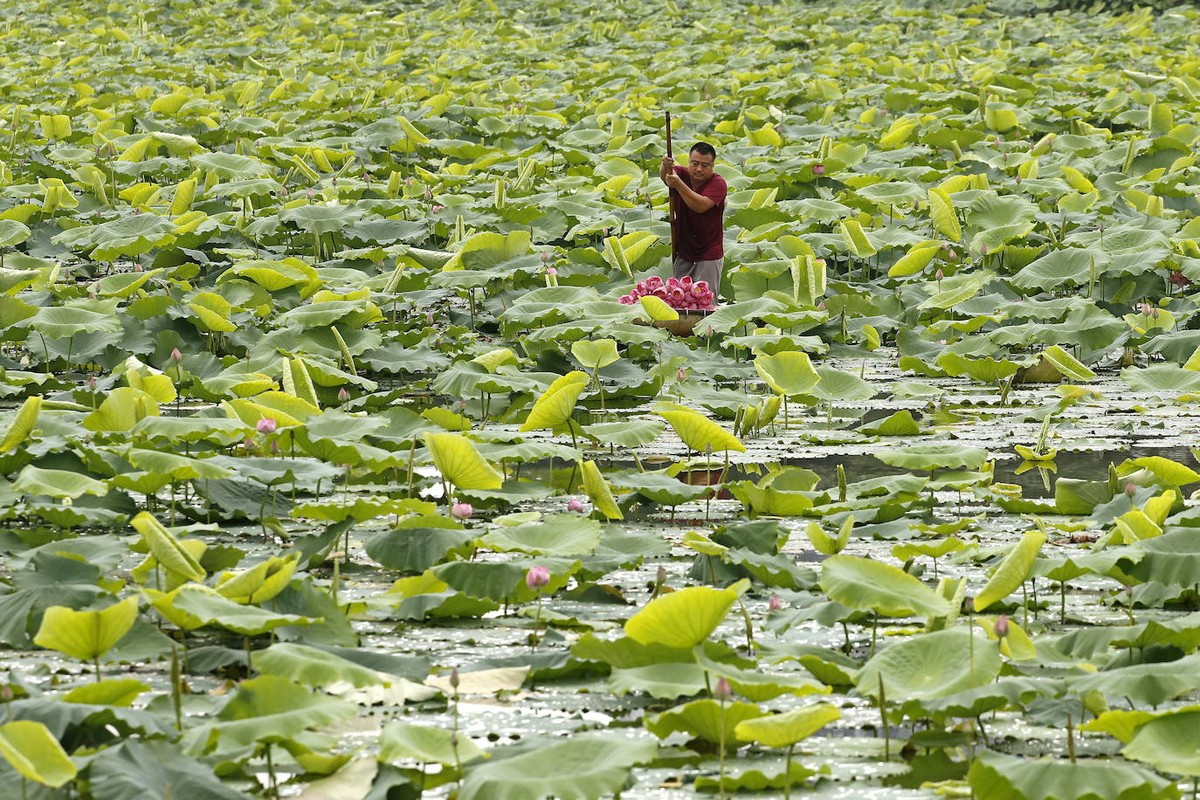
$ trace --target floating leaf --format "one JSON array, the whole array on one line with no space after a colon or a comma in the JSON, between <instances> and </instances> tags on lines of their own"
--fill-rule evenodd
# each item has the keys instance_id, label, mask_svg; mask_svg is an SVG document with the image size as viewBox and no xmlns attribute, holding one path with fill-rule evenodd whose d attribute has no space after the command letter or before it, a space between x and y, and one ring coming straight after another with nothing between
<instances>
[{"instance_id":1,"label":"floating leaf","mask_svg":"<svg viewBox=\"0 0 1200 800\"><path fill-rule=\"evenodd\" d=\"M916 614L931 617L949 616L954 610L946 599L914 577L893 566L870 559L838 554L827 559L822 564L820 586L830 598L851 608L869 610L888 616L906 616Z\"/></svg>"}]
</instances>

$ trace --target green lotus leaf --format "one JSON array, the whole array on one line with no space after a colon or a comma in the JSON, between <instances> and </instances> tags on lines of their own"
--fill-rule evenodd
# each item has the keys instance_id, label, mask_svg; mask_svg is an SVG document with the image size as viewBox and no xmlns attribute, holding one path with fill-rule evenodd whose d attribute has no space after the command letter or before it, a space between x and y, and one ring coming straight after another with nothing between
<instances>
[{"instance_id":1,"label":"green lotus leaf","mask_svg":"<svg viewBox=\"0 0 1200 800\"><path fill-rule=\"evenodd\" d=\"M949 601L914 577L894 566L870 559L836 554L822 562L820 588L833 600L855 609L869 610L885 616L901 616L920 615L933 618L949 616L955 611Z\"/></svg>"},{"instance_id":2,"label":"green lotus leaf","mask_svg":"<svg viewBox=\"0 0 1200 800\"><path fill-rule=\"evenodd\" d=\"M31 228L18 221L10 219L0 219L0 247L13 247L26 241L31 234Z\"/></svg>"},{"instance_id":3,"label":"green lotus leaf","mask_svg":"<svg viewBox=\"0 0 1200 800\"><path fill-rule=\"evenodd\" d=\"M951 628L945 630L913 636L892 644L869 660L855 676L857 688L861 694L879 698L881 679L884 693L889 702L941 698L991 683L1000 672L1001 664L998 648L985 637L976 635L966 628ZM971 636L976 639L972 647Z\"/></svg>"},{"instance_id":4,"label":"green lotus leaf","mask_svg":"<svg viewBox=\"0 0 1200 800\"><path fill-rule=\"evenodd\" d=\"M75 306L48 306L40 309L28 325L48 338L65 339L84 333L118 333L123 330L119 316L102 307L90 308L83 308Z\"/></svg>"},{"instance_id":5,"label":"green lotus leaf","mask_svg":"<svg viewBox=\"0 0 1200 800\"><path fill-rule=\"evenodd\" d=\"M454 732L443 728L416 725L401 721L391 721L384 726L379 737L380 751L377 758L381 763L398 764L413 762L440 764L450 766L473 763L487 756L469 737L455 736Z\"/></svg>"},{"instance_id":6,"label":"green lotus leaf","mask_svg":"<svg viewBox=\"0 0 1200 800\"><path fill-rule=\"evenodd\" d=\"M582 426L585 435L598 441L632 448L647 444L657 438L664 428L660 421L649 419L631 419L619 422L598 423Z\"/></svg>"},{"instance_id":7,"label":"green lotus leaf","mask_svg":"<svg viewBox=\"0 0 1200 800\"><path fill-rule=\"evenodd\" d=\"M1193 709L1159 716L1138 727L1132 739L1122 750L1122 754L1127 758L1149 764L1161 772L1191 777L1200 776L1200 742L1197 737L1200 727L1200 710Z\"/></svg>"},{"instance_id":8,"label":"green lotus leaf","mask_svg":"<svg viewBox=\"0 0 1200 800\"><path fill-rule=\"evenodd\" d=\"M184 630L190 630L207 626L218 627L246 636L256 636L287 626L311 625L321 620L300 615L275 613L252 606L241 605L220 595L217 591L200 584L188 583L167 594L148 589L144 590L151 603L166 619Z\"/></svg>"},{"instance_id":9,"label":"green lotus leaf","mask_svg":"<svg viewBox=\"0 0 1200 800\"><path fill-rule=\"evenodd\" d=\"M58 788L75 779L78 769L62 747L59 741L42 722L27 720L14 720L0 726L0 755L25 779L49 787Z\"/></svg>"},{"instance_id":10,"label":"green lotus leaf","mask_svg":"<svg viewBox=\"0 0 1200 800\"><path fill-rule=\"evenodd\" d=\"M736 737L743 741L752 741L768 747L788 747L807 738L828 724L841 718L841 712L836 706L821 703L778 714L772 714L742 721L735 728Z\"/></svg>"},{"instance_id":11,"label":"green lotus leaf","mask_svg":"<svg viewBox=\"0 0 1200 800\"><path fill-rule=\"evenodd\" d=\"M243 260L236 263L218 277L217 283L221 284L237 277L247 278L272 293L281 291L294 286L300 287L302 297L310 297L322 284L316 269L294 256L280 260Z\"/></svg>"},{"instance_id":12,"label":"green lotus leaf","mask_svg":"<svg viewBox=\"0 0 1200 800\"><path fill-rule=\"evenodd\" d=\"M197 741L205 742L205 751L218 745L218 740L244 746L260 741L285 741L294 738L305 730L327 725L353 717L358 713L355 704L313 692L286 678L274 675L264 675L242 681L217 716L218 721L197 730ZM200 738L199 734L208 734L206 738Z\"/></svg>"},{"instance_id":13,"label":"green lotus leaf","mask_svg":"<svg viewBox=\"0 0 1200 800\"><path fill-rule=\"evenodd\" d=\"M1200 689L1200 654L1193 654L1180 659L1162 663L1140 664L1109 669L1095 674L1067 678L1068 689L1082 696L1094 691L1102 693L1106 698L1146 706L1157 706Z\"/></svg>"},{"instance_id":14,"label":"green lotus leaf","mask_svg":"<svg viewBox=\"0 0 1200 800\"><path fill-rule=\"evenodd\" d=\"M887 465L906 469L925 470L956 468L971 470L979 470L989 457L987 451L980 448L951 443L932 442L904 447L896 447L874 453L875 457Z\"/></svg>"},{"instance_id":15,"label":"green lotus leaf","mask_svg":"<svg viewBox=\"0 0 1200 800\"><path fill-rule=\"evenodd\" d=\"M1153 474L1160 484L1173 487L1181 487L1200 481L1200 473L1183 464L1161 456L1147 456L1126 460L1118 468L1118 475L1126 476L1138 470L1145 470Z\"/></svg>"},{"instance_id":16,"label":"green lotus leaf","mask_svg":"<svg viewBox=\"0 0 1200 800\"><path fill-rule=\"evenodd\" d=\"M594 462L586 459L580 464L584 490L593 503L596 509L608 519L623 519L623 513L617 503L606 480Z\"/></svg>"},{"instance_id":17,"label":"green lotus leaf","mask_svg":"<svg viewBox=\"0 0 1200 800\"><path fill-rule=\"evenodd\" d=\"M660 504L672 506L700 498L712 491L712 485L693 485L662 471L656 472L642 472L631 470L611 475L613 484L621 488L634 491L647 499Z\"/></svg>"},{"instance_id":18,"label":"green lotus leaf","mask_svg":"<svg viewBox=\"0 0 1200 800\"><path fill-rule=\"evenodd\" d=\"M633 766L650 762L657 754L657 746L651 741L636 741L628 738L597 735L578 735L567 741L543 744L517 755L476 766L467 772L458 796L460 800L540 800L547 797L597 798L622 792Z\"/></svg>"},{"instance_id":19,"label":"green lotus leaf","mask_svg":"<svg viewBox=\"0 0 1200 800\"><path fill-rule=\"evenodd\" d=\"M276 642L266 649L255 651L251 657L251 666L261 674L279 676L304 686L324 687L337 682L344 682L358 688L387 684L390 677L375 670L362 666L325 650L297 643L287 642Z\"/></svg>"},{"instance_id":20,"label":"green lotus leaf","mask_svg":"<svg viewBox=\"0 0 1200 800\"><path fill-rule=\"evenodd\" d=\"M106 483L76 472L63 470L43 469L30 464L24 467L12 486L13 490L26 495L42 495L60 499L65 498L75 499L85 494L104 496L110 490Z\"/></svg>"},{"instance_id":21,"label":"green lotus leaf","mask_svg":"<svg viewBox=\"0 0 1200 800\"><path fill-rule=\"evenodd\" d=\"M698 412L683 406L671 403L660 403L655 406L654 411L666 420L686 446L698 452L720 452L730 450L745 452L745 446L733 435L719 425Z\"/></svg>"},{"instance_id":22,"label":"green lotus leaf","mask_svg":"<svg viewBox=\"0 0 1200 800\"><path fill-rule=\"evenodd\" d=\"M952 351L947 351L938 356L936 364L949 375L956 377L965 375L976 381L994 384L999 383L1015 374L1020 368L1020 364L1004 359L966 357Z\"/></svg>"},{"instance_id":23,"label":"green lotus leaf","mask_svg":"<svg viewBox=\"0 0 1200 800\"><path fill-rule=\"evenodd\" d=\"M646 719L646 728L660 738L665 738L675 732L683 732L711 743L742 744L751 740L740 738L737 732L739 726L747 721L762 717L766 712L754 704L735 701L722 703L712 699L700 699L683 705Z\"/></svg>"},{"instance_id":24,"label":"green lotus leaf","mask_svg":"<svg viewBox=\"0 0 1200 800\"><path fill-rule=\"evenodd\" d=\"M279 215L280 221L293 223L302 230L319 235L341 231L362 219L365 213L362 209L351 206L337 205L304 205L283 210Z\"/></svg>"},{"instance_id":25,"label":"green lotus leaf","mask_svg":"<svg viewBox=\"0 0 1200 800\"><path fill-rule=\"evenodd\" d=\"M152 515L147 512L140 512L130 522L131 526L140 533L151 554L163 568L185 580L201 581L207 573L196 559L171 532Z\"/></svg>"},{"instance_id":26,"label":"green lotus leaf","mask_svg":"<svg viewBox=\"0 0 1200 800\"><path fill-rule=\"evenodd\" d=\"M589 381L587 374L580 371L572 371L556 379L536 400L526 420L518 430L525 431L547 428L552 429L565 424L573 413L576 401Z\"/></svg>"},{"instance_id":27,"label":"green lotus leaf","mask_svg":"<svg viewBox=\"0 0 1200 800\"><path fill-rule=\"evenodd\" d=\"M908 409L895 412L886 418L861 426L858 430L864 433L888 437L896 436L915 437L921 433L920 425Z\"/></svg>"},{"instance_id":28,"label":"green lotus leaf","mask_svg":"<svg viewBox=\"0 0 1200 800\"><path fill-rule=\"evenodd\" d=\"M697 664L709 672L710 677L725 677L735 693L751 702L763 702L786 694L801 696L817 693L830 693L829 687L813 679L793 674L769 674L741 668L734 665L716 661L705 654L702 647L697 647L694 651Z\"/></svg>"},{"instance_id":29,"label":"green lotus leaf","mask_svg":"<svg viewBox=\"0 0 1200 800\"><path fill-rule=\"evenodd\" d=\"M704 691L707 687L705 670L696 664L667 662L612 669L607 685L609 690L615 694L642 693L655 698L665 700L674 700L680 697L691 697Z\"/></svg>"},{"instance_id":30,"label":"green lotus leaf","mask_svg":"<svg viewBox=\"0 0 1200 800\"><path fill-rule=\"evenodd\" d=\"M479 540L484 547L502 552L513 551L526 553L531 555L568 556L592 554L600 543L601 527L599 522L568 515L552 515L543 520L512 527L495 527Z\"/></svg>"},{"instance_id":31,"label":"green lotus leaf","mask_svg":"<svg viewBox=\"0 0 1200 800\"><path fill-rule=\"evenodd\" d=\"M1106 798L1110 800L1172 800L1180 797L1179 789L1175 784L1141 768L1114 762L1110 759L1069 761L1050 759L1027 759L985 750L975 757L966 778L977 800L1085 800L1089 798Z\"/></svg>"},{"instance_id":32,"label":"green lotus leaf","mask_svg":"<svg viewBox=\"0 0 1200 800\"><path fill-rule=\"evenodd\" d=\"M729 610L750 584L744 580L728 588L720 589L702 586L689 587L666 594L654 599L627 620L624 627L626 634L635 641L644 644L656 643L675 648L690 648L706 640L727 615Z\"/></svg>"},{"instance_id":33,"label":"green lotus leaf","mask_svg":"<svg viewBox=\"0 0 1200 800\"><path fill-rule=\"evenodd\" d=\"M1174 364L1156 364L1145 368L1130 367L1121 371L1121 378L1135 391L1170 393L1200 393L1200 372L1190 370Z\"/></svg>"},{"instance_id":34,"label":"green lotus leaf","mask_svg":"<svg viewBox=\"0 0 1200 800\"><path fill-rule=\"evenodd\" d=\"M580 560L551 556L540 556L533 559L500 563L472 562L448 562L434 567L430 574L452 588L462 592L470 597L491 600L502 603L529 602L542 595L551 595L566 586L581 566ZM550 573L550 581L539 590L528 586L526 580L527 571L534 566L544 566Z\"/></svg>"},{"instance_id":35,"label":"green lotus leaf","mask_svg":"<svg viewBox=\"0 0 1200 800\"><path fill-rule=\"evenodd\" d=\"M250 568L235 573L227 572L219 574L214 588L224 597L242 604L260 604L274 598L286 588L297 568L299 561L299 553L292 552L283 557L274 556L261 561Z\"/></svg>"},{"instance_id":36,"label":"green lotus leaf","mask_svg":"<svg viewBox=\"0 0 1200 800\"><path fill-rule=\"evenodd\" d=\"M141 255L157 247L168 246L175 241L176 226L171 220L152 213L143 213L123 217L96 225L85 225L68 230L53 237L53 242L90 251L90 257L100 261L114 261L120 258Z\"/></svg>"},{"instance_id":37,"label":"green lotus leaf","mask_svg":"<svg viewBox=\"0 0 1200 800\"><path fill-rule=\"evenodd\" d=\"M934 258L941 250L940 243L920 244L913 247L902 257L895 262L889 270L888 276L893 278L910 276L921 272L932 262Z\"/></svg>"},{"instance_id":38,"label":"green lotus leaf","mask_svg":"<svg viewBox=\"0 0 1200 800\"><path fill-rule=\"evenodd\" d=\"M1060 374L1074 381L1087 381L1095 379L1096 373L1058 345L1052 345L1042 352L1042 358L1049 362Z\"/></svg>"},{"instance_id":39,"label":"green lotus leaf","mask_svg":"<svg viewBox=\"0 0 1200 800\"><path fill-rule=\"evenodd\" d=\"M444 478L456 487L466 490L500 490L503 482L502 475L480 454L472 441L457 433L431 433L425 433L425 443L438 470Z\"/></svg>"},{"instance_id":40,"label":"green lotus leaf","mask_svg":"<svg viewBox=\"0 0 1200 800\"><path fill-rule=\"evenodd\" d=\"M227 467L209 463L206 459L192 458L178 454L141 448L131 448L125 456L130 464L139 469L154 473L167 478L172 482L191 480L220 479L232 476L236 473Z\"/></svg>"},{"instance_id":41,"label":"green lotus leaf","mask_svg":"<svg viewBox=\"0 0 1200 800\"><path fill-rule=\"evenodd\" d=\"M807 352L785 351L774 355L762 355L756 356L753 363L756 371L775 393L787 395L807 394L821 381L822 377L813 366Z\"/></svg>"},{"instance_id":42,"label":"green lotus leaf","mask_svg":"<svg viewBox=\"0 0 1200 800\"><path fill-rule=\"evenodd\" d=\"M877 392L877 388L859 376L846 371L823 365L815 369L821 380L803 395L811 402L814 400L827 403L842 402L856 402L871 399Z\"/></svg>"},{"instance_id":43,"label":"green lotus leaf","mask_svg":"<svg viewBox=\"0 0 1200 800\"><path fill-rule=\"evenodd\" d=\"M617 344L615 340L605 338L603 339L586 339L573 342L571 346L571 353L583 367L594 370L600 369L616 362L620 357L617 351Z\"/></svg>"},{"instance_id":44,"label":"green lotus leaf","mask_svg":"<svg viewBox=\"0 0 1200 800\"><path fill-rule=\"evenodd\" d=\"M93 662L110 651L131 629L137 617L138 607L137 597L129 597L105 609L79 611L63 606L52 606L46 609L41 625L34 639L34 643L41 647L56 650L74 658L89 662Z\"/></svg>"},{"instance_id":45,"label":"green lotus leaf","mask_svg":"<svg viewBox=\"0 0 1200 800\"><path fill-rule=\"evenodd\" d=\"M201 324L201 330L216 332L231 332L238 329L230 318L233 308L232 304L222 296L214 292L202 291L196 293L189 298L187 306L195 315Z\"/></svg>"},{"instance_id":46,"label":"green lotus leaf","mask_svg":"<svg viewBox=\"0 0 1200 800\"><path fill-rule=\"evenodd\" d=\"M962 233L956 210L948 193L940 188L931 188L928 192L928 199L930 207L930 216L935 228L953 242L960 241Z\"/></svg>"},{"instance_id":47,"label":"green lotus leaf","mask_svg":"<svg viewBox=\"0 0 1200 800\"><path fill-rule=\"evenodd\" d=\"M1024 237L1033 229L1038 211L1038 205L1020 196L989 193L980 195L969 205L966 220L969 227L980 230L971 241L971 249L975 252L985 253L997 250L1012 239Z\"/></svg>"},{"instance_id":48,"label":"green lotus leaf","mask_svg":"<svg viewBox=\"0 0 1200 800\"><path fill-rule=\"evenodd\" d=\"M982 613L994 603L1002 600L1018 588L1029 578L1041 547L1046 541L1046 535L1039 531L1028 531L1022 535L1021 540L1007 553L986 584L974 598L974 611Z\"/></svg>"},{"instance_id":49,"label":"green lotus leaf","mask_svg":"<svg viewBox=\"0 0 1200 800\"><path fill-rule=\"evenodd\" d=\"M272 170L268 165L256 158L232 153L220 152L213 152L191 156L191 162L194 167L212 172L224 180L244 180L270 176Z\"/></svg>"},{"instance_id":50,"label":"green lotus leaf","mask_svg":"<svg viewBox=\"0 0 1200 800\"><path fill-rule=\"evenodd\" d=\"M128 678L126 679L106 679L93 683L77 686L63 696L64 702L92 705L106 705L129 708L140 695L150 690L150 685L136 679Z\"/></svg>"},{"instance_id":51,"label":"green lotus leaf","mask_svg":"<svg viewBox=\"0 0 1200 800\"><path fill-rule=\"evenodd\" d=\"M1102 266L1108 259L1101 254L1099 260L1095 252L1086 249L1069 247L1052 250L1024 267L1008 281L1015 287L1024 292L1036 291L1041 292L1053 291L1063 285L1082 286L1097 279L1098 273L1098 263Z\"/></svg>"}]
</instances>

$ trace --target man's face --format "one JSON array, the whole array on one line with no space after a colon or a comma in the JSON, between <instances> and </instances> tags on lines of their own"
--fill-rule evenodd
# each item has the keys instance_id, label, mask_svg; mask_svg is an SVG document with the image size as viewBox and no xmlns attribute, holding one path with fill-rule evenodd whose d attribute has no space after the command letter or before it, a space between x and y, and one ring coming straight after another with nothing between
<instances>
[{"instance_id":1,"label":"man's face","mask_svg":"<svg viewBox=\"0 0 1200 800\"><path fill-rule=\"evenodd\" d=\"M713 174L714 162L713 157L702 154L696 151L689 152L689 159L687 167L689 175L694 186L700 185L707 181Z\"/></svg>"}]
</instances>

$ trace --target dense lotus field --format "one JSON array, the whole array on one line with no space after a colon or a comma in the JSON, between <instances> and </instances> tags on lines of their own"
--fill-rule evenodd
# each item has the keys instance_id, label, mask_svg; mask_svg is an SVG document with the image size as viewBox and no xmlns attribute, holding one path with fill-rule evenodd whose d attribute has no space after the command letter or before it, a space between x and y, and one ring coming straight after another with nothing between
<instances>
[{"instance_id":1,"label":"dense lotus field","mask_svg":"<svg viewBox=\"0 0 1200 800\"><path fill-rule=\"evenodd\" d=\"M1033 3L549 2L29 1L10 7L0 30L0 605L0 797L117 800L265 797L503 800L714 795L783 797L1170 798L1191 794L1200 771L1200 510L1194 500L1200 388L1200 167L1200 12L1048 13ZM669 275L667 195L657 176L670 111L676 152L706 139L729 186L725 272L714 313L683 315L630 293Z\"/></svg>"}]
</instances>

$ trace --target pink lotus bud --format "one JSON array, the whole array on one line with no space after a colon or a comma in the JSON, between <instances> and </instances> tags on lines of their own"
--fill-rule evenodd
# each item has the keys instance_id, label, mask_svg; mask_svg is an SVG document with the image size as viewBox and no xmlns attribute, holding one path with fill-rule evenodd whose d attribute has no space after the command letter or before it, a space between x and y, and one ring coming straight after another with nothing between
<instances>
[{"instance_id":1,"label":"pink lotus bud","mask_svg":"<svg viewBox=\"0 0 1200 800\"><path fill-rule=\"evenodd\" d=\"M941 268L938 268L935 273L935 280L940 281L945 277L944 272Z\"/></svg>"},{"instance_id":2,"label":"pink lotus bud","mask_svg":"<svg viewBox=\"0 0 1200 800\"><path fill-rule=\"evenodd\" d=\"M772 594L769 599L768 608L769 612L777 612L783 609L783 605L782 601L778 595Z\"/></svg>"},{"instance_id":3,"label":"pink lotus bud","mask_svg":"<svg viewBox=\"0 0 1200 800\"><path fill-rule=\"evenodd\" d=\"M568 500L567 507L567 511L574 513L582 513L584 510L584 506L581 500L573 497Z\"/></svg>"},{"instance_id":4,"label":"pink lotus bud","mask_svg":"<svg viewBox=\"0 0 1200 800\"><path fill-rule=\"evenodd\" d=\"M451 670L449 678L449 684L452 689L457 689L460 684L460 678L458 669L456 667Z\"/></svg>"},{"instance_id":5,"label":"pink lotus bud","mask_svg":"<svg viewBox=\"0 0 1200 800\"><path fill-rule=\"evenodd\" d=\"M1132 498L1136 494L1137 486L1132 482L1127 482L1124 488L1124 492L1127 496Z\"/></svg>"},{"instance_id":6,"label":"pink lotus bud","mask_svg":"<svg viewBox=\"0 0 1200 800\"><path fill-rule=\"evenodd\" d=\"M681 367L677 369L676 378L678 382L683 382L688 378L688 373L686 368Z\"/></svg>"},{"instance_id":7,"label":"pink lotus bud","mask_svg":"<svg viewBox=\"0 0 1200 800\"><path fill-rule=\"evenodd\" d=\"M727 679L723 676L718 678L713 687L712 692L713 697L721 701L728 700L732 695L732 689Z\"/></svg>"},{"instance_id":8,"label":"pink lotus bud","mask_svg":"<svg viewBox=\"0 0 1200 800\"><path fill-rule=\"evenodd\" d=\"M345 387L340 387L338 393L338 400L341 404L347 402L350 398L350 394Z\"/></svg>"},{"instance_id":9,"label":"pink lotus bud","mask_svg":"<svg viewBox=\"0 0 1200 800\"><path fill-rule=\"evenodd\" d=\"M946 256L948 260L957 260L958 256L956 252L953 248L947 249L947 256Z\"/></svg>"},{"instance_id":10,"label":"pink lotus bud","mask_svg":"<svg viewBox=\"0 0 1200 800\"><path fill-rule=\"evenodd\" d=\"M531 567L527 572L525 580L528 588L536 590L540 590L549 583L551 575L547 567L538 565Z\"/></svg>"},{"instance_id":11,"label":"pink lotus bud","mask_svg":"<svg viewBox=\"0 0 1200 800\"><path fill-rule=\"evenodd\" d=\"M820 176L824 174L826 169L823 163L819 163L812 166L812 172L814 176Z\"/></svg>"},{"instance_id":12,"label":"pink lotus bud","mask_svg":"<svg viewBox=\"0 0 1200 800\"><path fill-rule=\"evenodd\" d=\"M177 364L182 360L182 354L178 347L172 349L170 356L171 361Z\"/></svg>"},{"instance_id":13,"label":"pink lotus bud","mask_svg":"<svg viewBox=\"0 0 1200 800\"><path fill-rule=\"evenodd\" d=\"M543 251L540 255L540 259L544 262L548 262L552 258L552 254L548 252Z\"/></svg>"},{"instance_id":14,"label":"pink lotus bud","mask_svg":"<svg viewBox=\"0 0 1200 800\"><path fill-rule=\"evenodd\" d=\"M551 266L546 268L546 274L552 276L556 276L557 272L556 268Z\"/></svg>"},{"instance_id":15,"label":"pink lotus bud","mask_svg":"<svg viewBox=\"0 0 1200 800\"><path fill-rule=\"evenodd\" d=\"M274 433L277 427L277 423L275 419L270 417L265 417L258 420L256 427L258 432L264 434Z\"/></svg>"},{"instance_id":16,"label":"pink lotus bud","mask_svg":"<svg viewBox=\"0 0 1200 800\"><path fill-rule=\"evenodd\" d=\"M986 244L982 244L980 249L981 255L985 256L989 253L989 249Z\"/></svg>"},{"instance_id":17,"label":"pink lotus bud","mask_svg":"<svg viewBox=\"0 0 1200 800\"><path fill-rule=\"evenodd\" d=\"M5 684L0 687L0 702L10 702L14 697L14 692L10 684Z\"/></svg>"},{"instance_id":18,"label":"pink lotus bud","mask_svg":"<svg viewBox=\"0 0 1200 800\"><path fill-rule=\"evenodd\" d=\"M431 210L434 214L441 211L444 210L445 206L439 204L435 204L431 206Z\"/></svg>"},{"instance_id":19,"label":"pink lotus bud","mask_svg":"<svg viewBox=\"0 0 1200 800\"><path fill-rule=\"evenodd\" d=\"M470 518L473 514L473 508L470 504L462 502L456 502L452 505L451 512L451 516L459 520L465 520Z\"/></svg>"},{"instance_id":20,"label":"pink lotus bud","mask_svg":"<svg viewBox=\"0 0 1200 800\"><path fill-rule=\"evenodd\" d=\"M995 623L994 630L998 638L1002 639L1008 636L1009 632L1009 622L1006 614L1001 613L998 617Z\"/></svg>"},{"instance_id":21,"label":"pink lotus bud","mask_svg":"<svg viewBox=\"0 0 1200 800\"><path fill-rule=\"evenodd\" d=\"M89 375L86 382L90 390L95 390L97 386L97 380L95 376Z\"/></svg>"}]
</instances>

